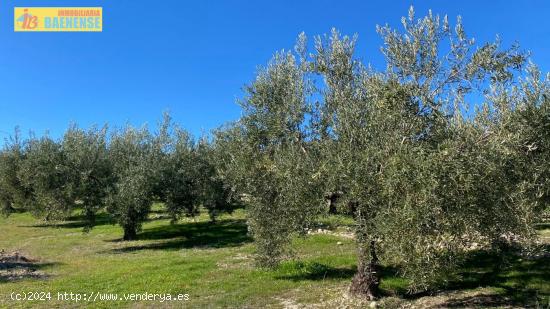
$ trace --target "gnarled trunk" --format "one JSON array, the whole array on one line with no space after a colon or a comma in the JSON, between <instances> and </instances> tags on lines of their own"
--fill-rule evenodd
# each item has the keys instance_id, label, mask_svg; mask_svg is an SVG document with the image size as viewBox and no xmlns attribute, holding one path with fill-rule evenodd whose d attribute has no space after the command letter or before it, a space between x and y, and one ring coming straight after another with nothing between
<instances>
[{"instance_id":1,"label":"gnarled trunk","mask_svg":"<svg viewBox=\"0 0 550 309\"><path fill-rule=\"evenodd\" d=\"M87 207L85 211L86 225L84 229L85 231L89 231L95 226L96 220L96 214L92 209L88 208Z\"/></svg>"},{"instance_id":2,"label":"gnarled trunk","mask_svg":"<svg viewBox=\"0 0 550 309\"><path fill-rule=\"evenodd\" d=\"M137 237L136 227L128 225L123 227L124 231L123 241L128 241L135 240Z\"/></svg>"},{"instance_id":3,"label":"gnarled trunk","mask_svg":"<svg viewBox=\"0 0 550 309\"><path fill-rule=\"evenodd\" d=\"M370 300L373 300L379 297L380 293L379 287L380 281L380 268L379 261L376 254L375 242L373 239L370 243L370 261L366 262L368 256L364 254L366 250L360 250L358 268L358 270L352 281L350 288L350 292L353 294L365 297Z\"/></svg>"},{"instance_id":4,"label":"gnarled trunk","mask_svg":"<svg viewBox=\"0 0 550 309\"><path fill-rule=\"evenodd\" d=\"M331 194L327 196L327 201L329 205L329 209L328 213L331 214L337 214L337 209L336 205L338 197L337 193L331 193Z\"/></svg>"},{"instance_id":5,"label":"gnarled trunk","mask_svg":"<svg viewBox=\"0 0 550 309\"><path fill-rule=\"evenodd\" d=\"M0 213L0 214L2 213L6 214L10 214L16 211L17 210L13 207L11 202L9 201L4 201L1 206Z\"/></svg>"}]
</instances>

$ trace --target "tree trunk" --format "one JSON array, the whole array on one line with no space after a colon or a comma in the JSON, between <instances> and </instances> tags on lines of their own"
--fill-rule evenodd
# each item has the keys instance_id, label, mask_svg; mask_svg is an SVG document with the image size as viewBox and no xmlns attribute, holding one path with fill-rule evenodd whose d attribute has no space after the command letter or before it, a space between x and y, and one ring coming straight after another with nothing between
<instances>
[{"instance_id":1,"label":"tree trunk","mask_svg":"<svg viewBox=\"0 0 550 309\"><path fill-rule=\"evenodd\" d=\"M214 223L218 222L216 221L217 215L218 215L216 210L213 210L209 212L210 223L214 224Z\"/></svg>"},{"instance_id":2,"label":"tree trunk","mask_svg":"<svg viewBox=\"0 0 550 309\"><path fill-rule=\"evenodd\" d=\"M355 219L357 215L357 211L358 203L356 201L349 201L347 207L348 214L352 215Z\"/></svg>"},{"instance_id":3,"label":"tree trunk","mask_svg":"<svg viewBox=\"0 0 550 309\"><path fill-rule=\"evenodd\" d=\"M329 195L329 201L328 199L329 205L329 209L328 213L331 214L337 214L337 207L336 209L337 198L338 198L336 194L334 193L333 193Z\"/></svg>"},{"instance_id":4,"label":"tree trunk","mask_svg":"<svg viewBox=\"0 0 550 309\"><path fill-rule=\"evenodd\" d=\"M123 240L125 241L129 241L134 240L137 238L137 235L135 227L131 226L125 226L124 228L123 226L124 232Z\"/></svg>"},{"instance_id":5,"label":"tree trunk","mask_svg":"<svg viewBox=\"0 0 550 309\"><path fill-rule=\"evenodd\" d=\"M373 239L370 244L370 262L366 263L367 255L365 254L359 254L358 273L353 277L350 292L357 295L365 297L370 300L374 300L378 298L380 294L379 286L380 282L380 267L376 252L375 242Z\"/></svg>"},{"instance_id":6,"label":"tree trunk","mask_svg":"<svg viewBox=\"0 0 550 309\"><path fill-rule=\"evenodd\" d=\"M0 209L0 213L3 212L5 214L10 214L15 212L16 210L9 201L5 201L1 206L2 206L2 209Z\"/></svg>"},{"instance_id":7,"label":"tree trunk","mask_svg":"<svg viewBox=\"0 0 550 309\"><path fill-rule=\"evenodd\" d=\"M95 226L96 220L96 215L94 211L88 208L87 207L85 211L86 225L86 230L90 230Z\"/></svg>"}]
</instances>

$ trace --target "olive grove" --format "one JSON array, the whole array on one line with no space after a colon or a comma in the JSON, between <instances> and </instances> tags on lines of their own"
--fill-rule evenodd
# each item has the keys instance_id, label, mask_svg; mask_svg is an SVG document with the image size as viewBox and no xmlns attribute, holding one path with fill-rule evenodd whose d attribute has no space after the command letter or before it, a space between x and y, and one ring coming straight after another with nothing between
<instances>
[{"instance_id":1,"label":"olive grove","mask_svg":"<svg viewBox=\"0 0 550 309\"><path fill-rule=\"evenodd\" d=\"M212 161L218 151L204 141L197 142L185 131L172 123L169 115L165 115L156 132L151 132L147 127L137 128L130 126L108 132L107 127L84 130L72 124L60 140L55 140L46 135L37 138L34 134L24 140L18 130L0 152L0 202L2 213L7 215L15 211L27 211L47 221L66 219L76 212L81 214L84 221L84 231L89 231L96 223L96 215L101 212L108 214L111 220L123 228L123 240L135 240L143 222L147 219L154 202L162 202L175 223L182 215L197 216L203 207L209 214L212 221L222 212L231 212L238 203L232 192L231 186L221 178L218 165Z\"/></svg>"},{"instance_id":2,"label":"olive grove","mask_svg":"<svg viewBox=\"0 0 550 309\"><path fill-rule=\"evenodd\" d=\"M311 44L302 32L293 51L278 51L247 87L239 103L242 117L215 130L210 136L195 139L166 115L155 131L129 126L109 131L106 127L84 130L73 124L58 141L47 135L23 139L17 129L0 152L0 212L28 211L45 220L63 219L77 212L83 215L87 231L94 226L98 213L105 213L123 229L123 240L136 240L155 202L163 204L172 221L207 211L212 222L221 214L245 205L249 232L254 238L258 266L272 268L292 256L292 238L305 235L326 212L326 196L346 206L354 221L358 267L349 291L370 299L379 297L383 265L392 265L410 282L410 291L424 290L446 281L475 245L500 253L513 247L530 248L536 236L535 225L550 207L550 80L529 59L529 54L515 45L504 47L499 39L480 45L467 35L460 18L454 23L430 12L425 17L415 18L413 8L402 20L402 30L387 26L376 27L383 43L381 49L386 69L375 69L357 57L357 37L342 35L334 28L329 35L316 36Z\"/></svg>"}]
</instances>

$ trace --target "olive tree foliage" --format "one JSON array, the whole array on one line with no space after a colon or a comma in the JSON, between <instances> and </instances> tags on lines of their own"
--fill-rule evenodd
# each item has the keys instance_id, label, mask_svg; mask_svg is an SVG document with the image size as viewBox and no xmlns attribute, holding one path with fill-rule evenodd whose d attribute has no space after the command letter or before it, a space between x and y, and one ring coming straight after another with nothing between
<instances>
[{"instance_id":1,"label":"olive tree foliage","mask_svg":"<svg viewBox=\"0 0 550 309\"><path fill-rule=\"evenodd\" d=\"M235 208L240 207L240 202L234 187L223 177L223 166L220 157L225 155L225 149L221 148L217 148L215 144L203 137L195 146L196 159L193 166L195 166L198 172L197 178L199 182L199 195L198 193L199 204L206 209L212 222L216 221L217 216L223 213L232 213Z\"/></svg>"},{"instance_id":2,"label":"olive tree foliage","mask_svg":"<svg viewBox=\"0 0 550 309\"><path fill-rule=\"evenodd\" d=\"M19 130L17 128L13 137L5 140L4 147L0 152L0 214L8 215L17 209L27 209L29 200L30 200L32 191L22 183L18 176L21 165L25 157L23 141L22 141Z\"/></svg>"},{"instance_id":3,"label":"olive tree foliage","mask_svg":"<svg viewBox=\"0 0 550 309\"><path fill-rule=\"evenodd\" d=\"M501 102L507 106L515 107L509 115L509 124L505 128L509 135L514 133L517 139L512 149L519 159L518 171L522 171L519 178L519 192L522 196L519 200L526 203L529 211L531 204L534 208L532 214L540 220L542 215L547 215L550 208L550 161L550 75L542 76L540 71L535 65L530 64L527 69L527 73L518 86L511 92L495 89L493 97L494 101Z\"/></svg>"},{"instance_id":4,"label":"olive tree foliage","mask_svg":"<svg viewBox=\"0 0 550 309\"><path fill-rule=\"evenodd\" d=\"M214 161L224 151L214 147L206 138L196 143L188 132L173 124L170 115L166 113L156 132L151 132L145 127L139 129L129 126L115 131L108 136L107 126L85 130L71 124L61 140L57 141L45 136L37 138L33 135L24 141L17 130L13 138L6 141L0 153L0 202L2 214L8 214L16 209L30 211L35 215L47 219L64 219L75 210L81 210L86 221L85 232L94 226L97 212L105 211L123 227L125 240L135 239L143 221L147 218L152 203L156 201L163 202L175 222L183 215L190 216L198 215L202 207L207 210L212 221L222 212L231 212L237 204L233 188L221 177L219 164Z\"/></svg>"},{"instance_id":5,"label":"olive tree foliage","mask_svg":"<svg viewBox=\"0 0 550 309\"><path fill-rule=\"evenodd\" d=\"M166 155L165 163L163 167L162 177L163 181L160 183L162 187L162 194L168 211L172 217L173 222L177 221L182 215L189 216L194 216L199 213L198 198L200 190L198 178L201 176L197 167L197 157L194 142L190 135L185 131L180 129L176 129L171 145L170 150Z\"/></svg>"},{"instance_id":6,"label":"olive tree foliage","mask_svg":"<svg viewBox=\"0 0 550 309\"><path fill-rule=\"evenodd\" d=\"M113 174L115 178L115 184L112 190L108 193L107 200L107 212L117 221L124 231L123 240L133 240L137 238L137 233L141 228L143 222L147 217L154 199L152 194L155 185L154 168L155 158L152 156L154 148L153 137L146 128L135 128L128 126L122 130L114 132L110 138L109 159L113 166Z\"/></svg>"},{"instance_id":7,"label":"olive tree foliage","mask_svg":"<svg viewBox=\"0 0 550 309\"><path fill-rule=\"evenodd\" d=\"M277 53L265 68L260 69L255 80L245 88L246 94L245 98L239 102L243 110L242 118L224 131L218 132L215 144L225 150L229 155L220 158L222 169L226 171L221 176L232 180L241 196L247 203L249 229L256 242L258 261L261 266L275 266L288 252L288 244L292 234L303 229L318 207L307 203L312 207L304 207L303 200L309 199L316 179L312 177L313 152L308 151L307 141L308 137L306 115L312 110L307 99L311 87L305 77L306 71L293 53L283 51ZM316 195L320 205L321 195Z\"/></svg>"},{"instance_id":8,"label":"olive tree foliage","mask_svg":"<svg viewBox=\"0 0 550 309\"><path fill-rule=\"evenodd\" d=\"M124 240L134 240L143 222L147 217L154 201L163 202L174 223L183 216L194 216L199 214L202 206L208 211L212 221L221 212L231 211L234 204L225 183L219 176L214 161L213 148L207 144L195 142L187 131L174 125L169 115L165 114L157 132L152 133L146 128L138 129L131 127L115 132L111 137L108 149L108 160L112 166L112 185L107 197L107 210L124 229Z\"/></svg>"},{"instance_id":9,"label":"olive tree foliage","mask_svg":"<svg viewBox=\"0 0 550 309\"><path fill-rule=\"evenodd\" d=\"M466 121L454 121L453 126L457 137L447 143L455 143L457 151L445 152L446 166L452 165L452 169L446 171L440 178L440 183L451 182L461 186L461 191L442 190L442 194L449 194L454 192L454 196L444 196L446 200L456 201L451 214L459 213L458 218L464 218L452 227L457 229L462 228L472 241L489 243L494 249L501 250L509 247L511 238L524 245L531 244L536 234L534 226L543 210L548 207L548 166L541 161L548 157L547 143L548 129L543 123L547 113L548 79L542 80L536 67L531 64L526 66L521 76L510 76L503 80L492 79L484 94L484 101L473 118Z\"/></svg>"},{"instance_id":10,"label":"olive tree foliage","mask_svg":"<svg viewBox=\"0 0 550 309\"><path fill-rule=\"evenodd\" d=\"M530 204L523 204L508 193L516 192L519 169L515 169L516 158L504 144L514 144L514 136L502 130L506 120L492 122L492 127L487 124L501 106L490 99L491 89L507 89L517 82L518 77L527 57L516 46L502 51L498 41L476 48L473 40L467 38L459 18L453 30L446 19L430 14L416 21L412 7L407 18L402 19L404 31L399 32L387 26L377 28L385 43L382 49L388 64L386 72L377 73L364 68L352 58L354 45L353 40L333 34L327 48L317 47L316 68L326 78L325 105L321 107L322 119L329 119L325 125L332 133L326 144L331 170L337 171L333 180L336 185L346 188L346 198L356 203L357 234L359 263L358 272L353 280L352 291L373 298L377 297L380 274L377 266L380 260L399 265L402 273L411 279L411 290L426 289L455 266L471 242L492 241L509 232L527 238L532 235L532 228L528 223ZM474 117L464 117L467 107L473 103L465 99L474 96L484 97L486 113L479 113Z\"/></svg>"},{"instance_id":11,"label":"olive tree foliage","mask_svg":"<svg viewBox=\"0 0 550 309\"><path fill-rule=\"evenodd\" d=\"M107 126L100 129L94 128L87 130L80 129L76 125L72 125L65 133L61 144L65 159L65 164L68 171L69 183L67 190L72 200L76 202L82 209L87 222L85 230L89 230L94 225L97 212L104 208L107 195L114 185L113 166L110 160L107 139Z\"/></svg>"},{"instance_id":12,"label":"olive tree foliage","mask_svg":"<svg viewBox=\"0 0 550 309\"><path fill-rule=\"evenodd\" d=\"M211 221L215 221L216 217L222 212L231 212L233 208L237 204L230 189L220 176L216 161L216 150L205 137L197 142L185 129L173 124L169 115L165 114L164 121L160 124L160 129L154 139L153 169L154 177L154 197L163 202L172 218L172 224L183 216L192 217L200 214L201 207L208 211Z\"/></svg>"},{"instance_id":13,"label":"olive tree foliage","mask_svg":"<svg viewBox=\"0 0 550 309\"><path fill-rule=\"evenodd\" d=\"M62 219L70 213L74 204L68 189L70 185L70 173L66 163L66 157L59 143L46 135L39 138L32 136L25 144L25 156L20 165L17 176L22 185L26 188L31 191L31 200L27 204L27 209L36 216L42 217L46 220L58 219Z\"/></svg>"},{"instance_id":14,"label":"olive tree foliage","mask_svg":"<svg viewBox=\"0 0 550 309\"><path fill-rule=\"evenodd\" d=\"M57 141L45 136L38 138L32 135L26 140L22 140L18 131L11 140L7 141L1 155L1 188L3 205L6 210L20 209L29 211L35 215L47 219L63 219L77 208L82 208L86 216L88 223L87 229L93 225L95 213L103 207L106 193L112 185L112 176L111 165L107 157L106 129L99 130L93 129L87 131L71 126L66 132L62 140Z\"/></svg>"}]
</instances>

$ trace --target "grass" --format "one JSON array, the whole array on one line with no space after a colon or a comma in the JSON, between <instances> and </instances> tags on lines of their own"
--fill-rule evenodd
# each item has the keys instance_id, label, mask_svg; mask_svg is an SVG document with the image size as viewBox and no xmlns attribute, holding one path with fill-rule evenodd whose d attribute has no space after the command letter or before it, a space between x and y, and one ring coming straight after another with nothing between
<instances>
[{"instance_id":1,"label":"grass","mask_svg":"<svg viewBox=\"0 0 550 309\"><path fill-rule=\"evenodd\" d=\"M9 251L19 250L23 255L36 259L31 266L46 275L39 278L22 278L16 281L0 277L0 308L59 307L80 307L105 308L113 307L113 302L75 302L57 300L57 293L151 293L189 294L189 301L162 303L151 301L136 302L128 300L116 301L118 307L152 306L202 308L236 307L259 308L267 307L278 308L314 305L321 308L352 307L361 308L366 304L358 299L346 297L345 292L356 269L354 240L334 234L316 234L293 241L294 258L274 270L263 270L254 266L252 238L248 237L244 211L239 209L232 215L223 215L216 224L209 223L206 215L171 225L162 211L156 209L138 235L138 241L126 242L119 241L123 231L105 216L100 216L96 227L89 233L82 233L83 223L78 215L65 222L45 224L24 213L18 213L8 218L0 218L0 248ZM389 297L382 301L383 307L398 306L405 304L420 307L439 305L450 307L493 306L515 306L545 304L550 296L550 261L547 256L537 259L522 259L516 256L507 259L505 265L496 272L492 266L496 257L477 251L459 273L460 277L449 285L446 290L430 295L406 295L406 280L396 276L392 268L386 267L382 288ZM52 293L52 301L11 301L11 292L26 292L45 291ZM344 217L329 217L319 224L332 229L347 228L353 223ZM541 226L541 237L548 237L548 226Z\"/></svg>"}]
</instances>

